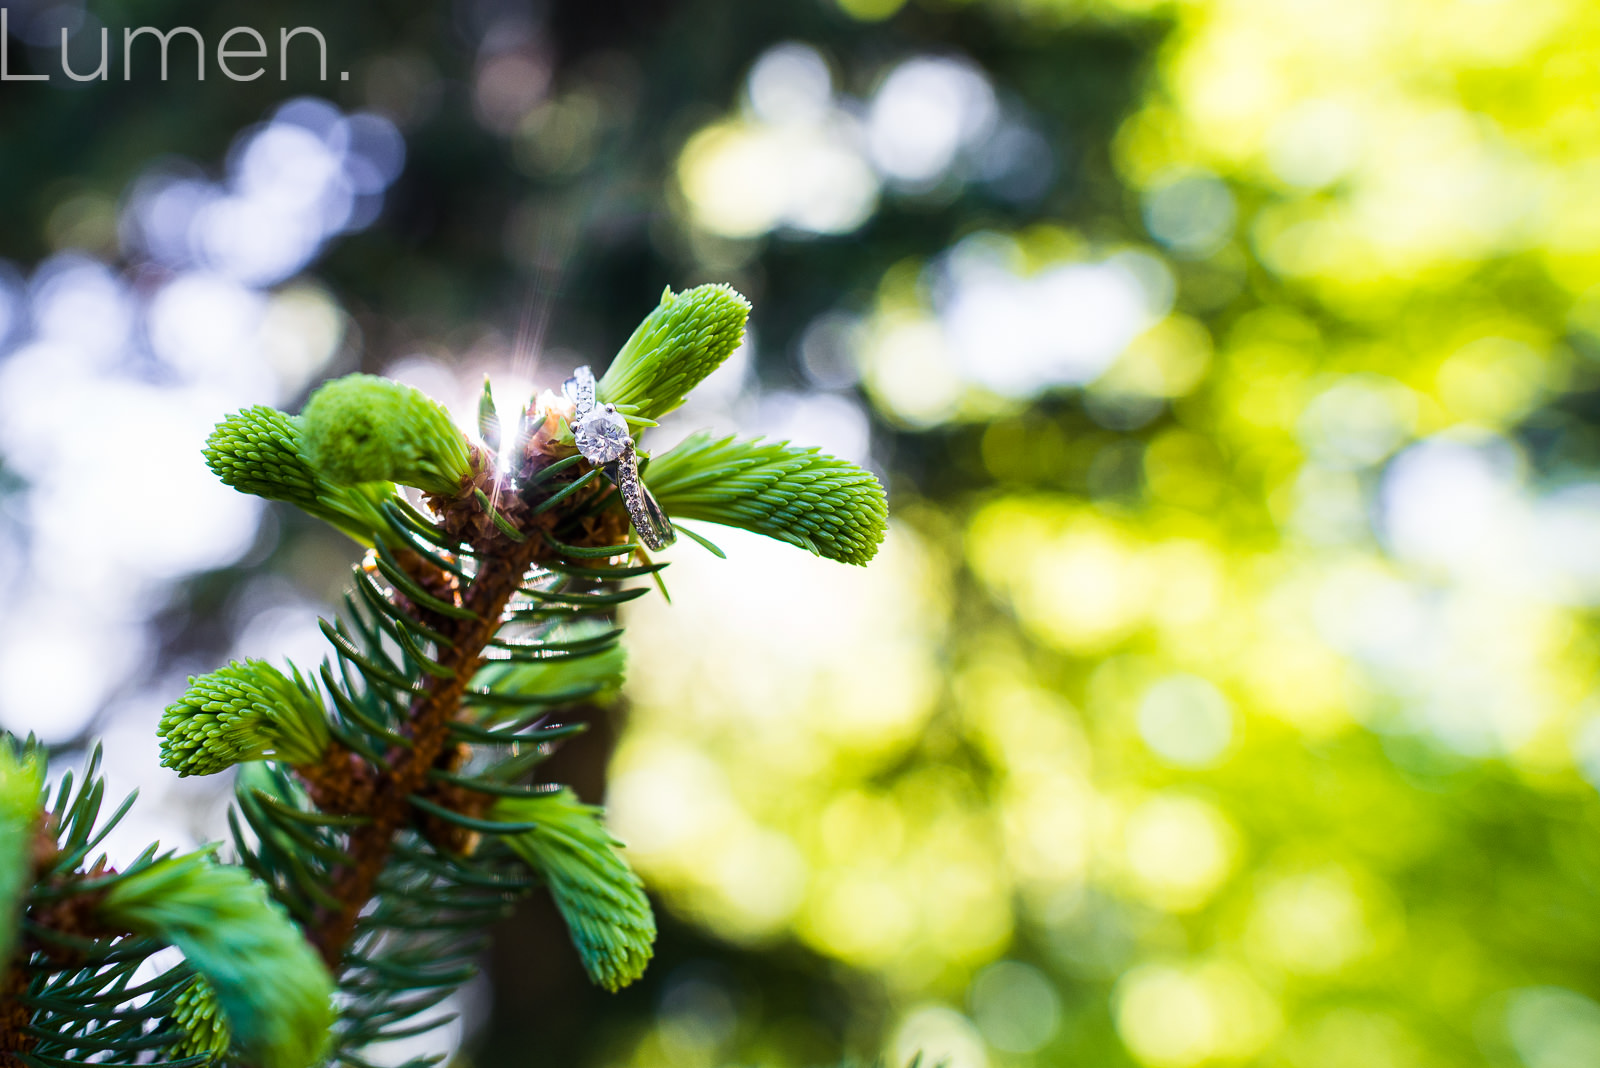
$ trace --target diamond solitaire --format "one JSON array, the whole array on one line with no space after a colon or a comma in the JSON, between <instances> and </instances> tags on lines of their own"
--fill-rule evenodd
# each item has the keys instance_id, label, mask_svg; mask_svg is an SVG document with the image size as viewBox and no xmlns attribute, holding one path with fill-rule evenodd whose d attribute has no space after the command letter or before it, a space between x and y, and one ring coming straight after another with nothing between
<instances>
[{"instance_id":1,"label":"diamond solitaire","mask_svg":"<svg viewBox=\"0 0 1600 1068\"><path fill-rule=\"evenodd\" d=\"M573 428L574 439L579 452L593 464L607 464L619 459L632 442L627 421L611 404L593 409L579 420Z\"/></svg>"}]
</instances>

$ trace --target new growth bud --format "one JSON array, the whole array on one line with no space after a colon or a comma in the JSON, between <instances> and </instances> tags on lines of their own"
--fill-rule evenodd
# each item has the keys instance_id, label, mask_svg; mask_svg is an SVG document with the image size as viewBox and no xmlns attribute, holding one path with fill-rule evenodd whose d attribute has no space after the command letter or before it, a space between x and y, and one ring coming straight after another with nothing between
<instances>
[{"instance_id":1,"label":"new growth bud","mask_svg":"<svg viewBox=\"0 0 1600 1068\"><path fill-rule=\"evenodd\" d=\"M442 406L418 390L387 378L355 373L326 383L312 395L301 416L306 459L317 473L332 483L347 485L378 481L398 482L440 495L455 495L472 472L466 439Z\"/></svg>"},{"instance_id":2,"label":"new growth bud","mask_svg":"<svg viewBox=\"0 0 1600 1068\"><path fill-rule=\"evenodd\" d=\"M717 441L700 432L653 460L645 473L645 482L663 509L674 518L696 519L737 527L782 540L838 562L864 565L874 556L887 530L887 505L883 488L872 473L811 448L728 437Z\"/></svg>"},{"instance_id":3,"label":"new growth bud","mask_svg":"<svg viewBox=\"0 0 1600 1068\"><path fill-rule=\"evenodd\" d=\"M210 469L226 484L244 492L272 500L285 501L336 526L362 544L371 546L375 532L385 524L377 504L393 491L389 485L369 483L356 486L335 485L320 477L309 461L300 419L267 406L254 406L232 414L214 428L203 454Z\"/></svg>"},{"instance_id":4,"label":"new growth bud","mask_svg":"<svg viewBox=\"0 0 1600 1068\"><path fill-rule=\"evenodd\" d=\"M674 295L669 287L659 304L634 332L598 384L598 402L637 408L633 414L652 421L681 405L690 391L721 364L741 343L751 304L728 285L702 285Z\"/></svg>"},{"instance_id":5,"label":"new growth bud","mask_svg":"<svg viewBox=\"0 0 1600 1068\"><path fill-rule=\"evenodd\" d=\"M310 1068L321 1063L331 1042L334 1019L333 980L295 923L269 895L265 885L240 867L217 864L207 851L159 860L131 872L109 887L98 908L101 921L176 946L207 986L244 1063L267 1068Z\"/></svg>"},{"instance_id":6,"label":"new growth bud","mask_svg":"<svg viewBox=\"0 0 1600 1068\"><path fill-rule=\"evenodd\" d=\"M235 662L206 676L192 677L184 697L166 709L157 728L161 741L161 764L176 770L180 776L213 774L242 762L275 757L292 764L313 764L321 758L329 738L322 702L298 676L292 680L264 661Z\"/></svg>"},{"instance_id":7,"label":"new growth bud","mask_svg":"<svg viewBox=\"0 0 1600 1068\"><path fill-rule=\"evenodd\" d=\"M618 844L604 828L599 808L583 804L568 788L534 797L500 799L491 811L491 818L506 823L536 822L538 828L506 837L506 844L545 879L591 979L612 992L642 976L651 955L657 926L640 881L616 851Z\"/></svg>"},{"instance_id":8,"label":"new growth bud","mask_svg":"<svg viewBox=\"0 0 1600 1068\"><path fill-rule=\"evenodd\" d=\"M45 778L45 764L39 752L31 747L17 747L8 735L0 734L0 974L4 974L17 936L17 914L33 873L33 866L29 859L34 833L41 813Z\"/></svg>"},{"instance_id":9,"label":"new growth bud","mask_svg":"<svg viewBox=\"0 0 1600 1068\"><path fill-rule=\"evenodd\" d=\"M316 509L319 498L316 474L301 455L300 428L292 416L267 406L254 406L235 413L216 426L209 438L203 454L209 467L224 483L241 491L268 499L286 501L308 510Z\"/></svg>"},{"instance_id":10,"label":"new growth bud","mask_svg":"<svg viewBox=\"0 0 1600 1068\"><path fill-rule=\"evenodd\" d=\"M214 992L204 978L197 975L175 1000L171 1017L179 1028L180 1036L168 1051L173 1058L206 1057L208 1063L220 1063L230 1046L231 1034Z\"/></svg>"}]
</instances>

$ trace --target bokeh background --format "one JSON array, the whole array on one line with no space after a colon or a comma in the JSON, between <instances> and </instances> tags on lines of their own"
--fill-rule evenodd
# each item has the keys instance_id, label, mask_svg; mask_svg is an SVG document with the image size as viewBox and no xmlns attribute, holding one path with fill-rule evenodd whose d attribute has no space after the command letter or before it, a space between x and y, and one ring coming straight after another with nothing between
<instances>
[{"instance_id":1,"label":"bokeh background","mask_svg":"<svg viewBox=\"0 0 1600 1068\"><path fill-rule=\"evenodd\" d=\"M681 543L666 574L674 599L630 610L629 696L550 768L601 800L656 897L664 934L648 977L615 998L587 988L552 909L536 902L506 926L450 1025L375 1062L434 1050L479 1068L786 1068L925 1051L953 1067L1270 1065L1297 1068L1575 1068L1600 1062L1600 263L1600 10L1582 0L594 0L401 0L336 6L291 0L8 0L11 71L55 71L53 81L0 86L0 723L58 745L63 766L104 737L113 788L143 791L117 849L221 837L226 783L179 781L157 768L154 723L185 677L233 656L321 658L315 617L335 603L356 549L325 529L216 485L198 456L211 423L242 404L297 406L322 377L363 368L421 385L464 410L487 371L505 404L612 354L665 286L730 281L755 301L750 341L653 440L658 448L700 426L794 438L871 466L889 485L895 522L882 554L862 572L734 533L713 532L728 561ZM189 43L175 41L172 77L119 80L123 27L260 28L273 44L270 74L250 84L195 79ZM277 28L302 24L327 36L330 77L302 58L277 80ZM78 71L93 69L100 27L112 35L111 82L70 83L58 70L63 27Z\"/></svg>"}]
</instances>

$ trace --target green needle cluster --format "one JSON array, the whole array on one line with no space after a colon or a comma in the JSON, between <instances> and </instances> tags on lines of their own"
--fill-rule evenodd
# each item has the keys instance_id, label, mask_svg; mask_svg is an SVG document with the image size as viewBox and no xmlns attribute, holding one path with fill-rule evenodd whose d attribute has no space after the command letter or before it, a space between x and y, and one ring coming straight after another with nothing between
<instances>
[{"instance_id":1,"label":"green needle cluster","mask_svg":"<svg viewBox=\"0 0 1600 1068\"><path fill-rule=\"evenodd\" d=\"M737 527L776 538L835 561L864 565L875 555L887 529L887 503L881 483L869 472L812 448L797 448L785 443L729 437L717 440L701 432L651 461L643 477L663 509L674 518L697 519Z\"/></svg>"},{"instance_id":2,"label":"green needle cluster","mask_svg":"<svg viewBox=\"0 0 1600 1068\"><path fill-rule=\"evenodd\" d=\"M332 979L293 921L268 895L266 887L241 867L218 865L206 852L165 859L129 875L110 886L99 910L104 920L177 947L210 988L240 1051L261 1068L303 1068L318 1063L329 1044L334 1016Z\"/></svg>"},{"instance_id":3,"label":"green needle cluster","mask_svg":"<svg viewBox=\"0 0 1600 1068\"><path fill-rule=\"evenodd\" d=\"M313 393L301 416L306 459L317 473L334 484L351 485L369 482L395 482L413 486L430 493L454 495L472 472L466 439L440 404L412 387L378 376L355 374L330 381Z\"/></svg>"},{"instance_id":4,"label":"green needle cluster","mask_svg":"<svg viewBox=\"0 0 1600 1068\"><path fill-rule=\"evenodd\" d=\"M214 992L202 976L197 975L175 1000L171 1015L183 1035L168 1051L176 1059L200 1056L208 1058L207 1064L216 1064L222 1060L231 1042L231 1033Z\"/></svg>"},{"instance_id":5,"label":"green needle cluster","mask_svg":"<svg viewBox=\"0 0 1600 1068\"><path fill-rule=\"evenodd\" d=\"M751 305L743 296L727 285L704 285L676 294L667 288L660 302L633 333L598 384L597 395L599 402L634 407L637 415L654 421L682 404L690 390L717 368L741 343Z\"/></svg>"},{"instance_id":6,"label":"green needle cluster","mask_svg":"<svg viewBox=\"0 0 1600 1068\"><path fill-rule=\"evenodd\" d=\"M209 438L203 454L209 467L224 483L241 491L268 499L285 501L311 511L318 510L320 494L316 473L302 456L301 430L294 417L267 406L254 406L235 413L216 426Z\"/></svg>"},{"instance_id":7,"label":"green needle cluster","mask_svg":"<svg viewBox=\"0 0 1600 1068\"><path fill-rule=\"evenodd\" d=\"M601 809L583 804L568 788L540 796L502 799L495 805L491 816L500 822L537 823L537 829L506 837L507 844L546 880L591 979L613 992L642 976L651 955L657 926L641 883L614 848L620 844L604 828Z\"/></svg>"},{"instance_id":8,"label":"green needle cluster","mask_svg":"<svg viewBox=\"0 0 1600 1068\"><path fill-rule=\"evenodd\" d=\"M213 430L203 454L210 469L226 484L247 493L292 504L332 524L362 544L371 546L375 533L385 522L377 505L393 492L388 484L335 485L320 477L307 459L303 428L298 418L266 406L254 406L230 415Z\"/></svg>"},{"instance_id":9,"label":"green needle cluster","mask_svg":"<svg viewBox=\"0 0 1600 1068\"><path fill-rule=\"evenodd\" d=\"M329 735L322 703L298 676L292 680L262 660L236 662L204 676L191 677L184 697L166 708L158 726L162 765L175 769L180 776L214 774L239 763L273 756L292 764L314 764L326 749Z\"/></svg>"}]
</instances>

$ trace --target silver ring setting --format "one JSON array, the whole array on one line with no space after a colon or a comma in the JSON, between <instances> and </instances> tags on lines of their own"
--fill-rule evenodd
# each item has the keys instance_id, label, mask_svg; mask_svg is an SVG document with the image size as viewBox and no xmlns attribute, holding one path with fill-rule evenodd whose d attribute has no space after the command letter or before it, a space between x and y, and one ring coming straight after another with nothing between
<instances>
[{"instance_id":1,"label":"silver ring setting","mask_svg":"<svg viewBox=\"0 0 1600 1068\"><path fill-rule=\"evenodd\" d=\"M563 391L574 407L572 430L579 453L592 464L602 467L618 489L640 541L652 551L664 548L675 540L676 534L669 519L645 487L639 475L636 445L630 434L626 418L612 405L597 405L596 400L596 383L590 367L579 366L564 384Z\"/></svg>"}]
</instances>

